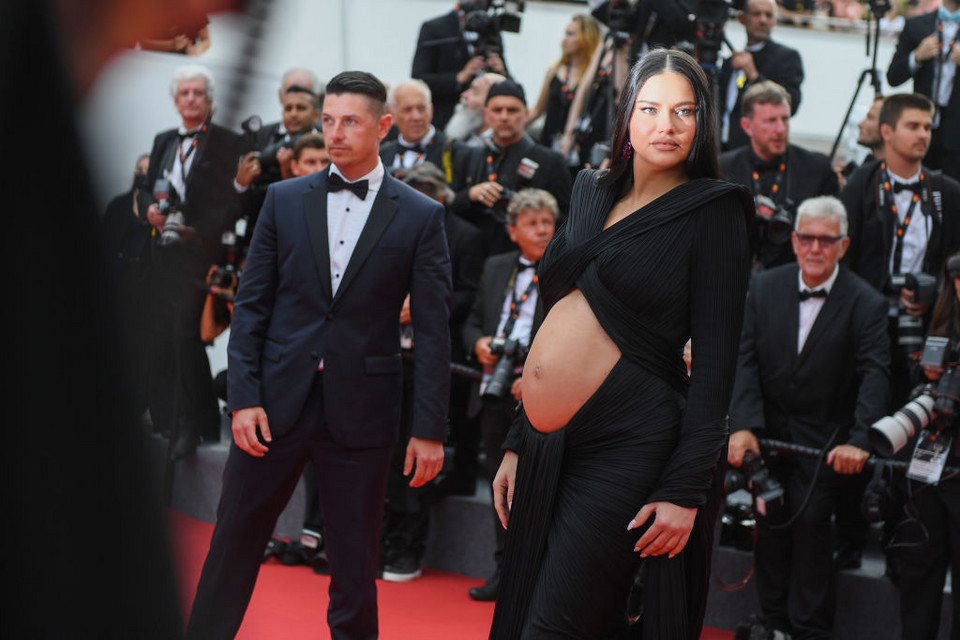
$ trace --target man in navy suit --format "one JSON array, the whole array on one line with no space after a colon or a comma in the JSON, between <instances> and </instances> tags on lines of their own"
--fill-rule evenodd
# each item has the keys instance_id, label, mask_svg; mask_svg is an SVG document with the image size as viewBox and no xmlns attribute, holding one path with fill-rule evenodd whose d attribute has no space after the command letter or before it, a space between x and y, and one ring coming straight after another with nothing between
<instances>
[{"instance_id":1,"label":"man in navy suit","mask_svg":"<svg viewBox=\"0 0 960 640\"><path fill-rule=\"evenodd\" d=\"M448 397L450 349L448 322L451 292L451 276L441 206L386 174L377 151L392 122L385 110L386 90L381 82L366 72L342 72L329 82L321 119L332 166L323 172L270 185L237 292L229 348L229 399L234 440L225 469L218 519L196 595L187 636L195 639L232 638L239 628L254 585L265 545L308 459L316 472L331 575L328 622L333 640L372 640L378 637L376 586L378 545L390 455L399 433L402 386L399 318L408 292L416 336L414 422L403 471L416 487L434 478L442 466Z\"/></svg>"},{"instance_id":2,"label":"man in navy suit","mask_svg":"<svg viewBox=\"0 0 960 640\"><path fill-rule=\"evenodd\" d=\"M831 517L839 491L856 480L869 456L868 427L887 412L889 353L886 327L887 301L864 280L838 263L850 244L843 204L831 195L808 199L800 205L791 241L798 262L764 271L753 277L745 309L737 372L730 412L729 464L740 468L746 451L760 452L757 437L767 437L825 450L824 468L815 472L820 460L764 457L771 474L785 487L788 509L799 513L790 527L777 529L760 517L755 552L758 596L770 625L797 638L831 638L834 608Z\"/></svg>"}]
</instances>

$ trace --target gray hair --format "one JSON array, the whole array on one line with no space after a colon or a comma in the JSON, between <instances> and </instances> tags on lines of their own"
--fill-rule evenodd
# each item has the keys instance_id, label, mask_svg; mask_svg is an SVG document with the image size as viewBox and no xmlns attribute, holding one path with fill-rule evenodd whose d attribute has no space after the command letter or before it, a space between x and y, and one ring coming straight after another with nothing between
<instances>
[{"instance_id":1,"label":"gray hair","mask_svg":"<svg viewBox=\"0 0 960 640\"><path fill-rule=\"evenodd\" d=\"M280 90L283 91L291 77L295 75L304 75L308 80L308 86L303 87L312 91L317 94L323 93L324 88L315 73L308 69L295 67L287 70L282 77ZM296 83L302 85L302 83Z\"/></svg>"},{"instance_id":2,"label":"gray hair","mask_svg":"<svg viewBox=\"0 0 960 640\"><path fill-rule=\"evenodd\" d=\"M848 229L848 218L844 205L838 198L831 196L820 196L807 199L800 204L796 217L794 229L798 229L802 218L825 220L835 220L839 222L840 236L846 236Z\"/></svg>"},{"instance_id":3,"label":"gray hair","mask_svg":"<svg viewBox=\"0 0 960 640\"><path fill-rule=\"evenodd\" d=\"M455 191L447 184L444 171L431 162L427 161L403 171L402 181L439 202L441 196L445 205L451 206L455 197Z\"/></svg>"},{"instance_id":4,"label":"gray hair","mask_svg":"<svg viewBox=\"0 0 960 640\"><path fill-rule=\"evenodd\" d=\"M526 210L549 210L555 222L558 215L559 209L557 201L554 196L545 190L533 188L528 188L518 191L508 204L506 214L506 226L516 226L520 213Z\"/></svg>"},{"instance_id":5,"label":"gray hair","mask_svg":"<svg viewBox=\"0 0 960 640\"><path fill-rule=\"evenodd\" d=\"M421 91L425 98L428 105L432 105L432 94L428 85L422 80L414 78L410 78L404 80L390 88L387 99L387 107L392 113L396 106L396 99L395 95L397 90L406 87L415 88Z\"/></svg>"},{"instance_id":6,"label":"gray hair","mask_svg":"<svg viewBox=\"0 0 960 640\"><path fill-rule=\"evenodd\" d=\"M204 80L207 99L210 104L214 102L215 88L214 79L211 73L203 66L190 64L182 66L175 70L171 80L170 89L171 96L175 101L179 90L180 83L187 80L200 79Z\"/></svg>"}]
</instances>

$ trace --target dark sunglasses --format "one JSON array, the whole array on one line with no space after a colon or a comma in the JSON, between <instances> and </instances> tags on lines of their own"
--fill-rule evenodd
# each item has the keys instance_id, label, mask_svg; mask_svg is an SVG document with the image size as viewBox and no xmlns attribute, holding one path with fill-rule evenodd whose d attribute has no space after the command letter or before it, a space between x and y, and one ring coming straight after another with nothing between
<instances>
[{"instance_id":1,"label":"dark sunglasses","mask_svg":"<svg viewBox=\"0 0 960 640\"><path fill-rule=\"evenodd\" d=\"M815 241L818 241L822 249L828 250L834 247L836 243L842 240L846 236L838 236L818 235L799 233L794 232L801 246L805 247L811 247Z\"/></svg>"}]
</instances>

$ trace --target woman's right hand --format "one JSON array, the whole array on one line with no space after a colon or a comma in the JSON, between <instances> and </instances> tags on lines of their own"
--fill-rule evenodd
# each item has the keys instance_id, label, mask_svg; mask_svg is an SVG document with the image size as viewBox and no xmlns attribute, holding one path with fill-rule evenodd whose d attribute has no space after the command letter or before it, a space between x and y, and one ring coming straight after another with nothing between
<instances>
[{"instance_id":1,"label":"woman's right hand","mask_svg":"<svg viewBox=\"0 0 960 640\"><path fill-rule=\"evenodd\" d=\"M509 516L515 489L518 455L515 451L506 450L503 460L497 472L492 484L494 504L497 514L504 529L507 529Z\"/></svg>"}]
</instances>

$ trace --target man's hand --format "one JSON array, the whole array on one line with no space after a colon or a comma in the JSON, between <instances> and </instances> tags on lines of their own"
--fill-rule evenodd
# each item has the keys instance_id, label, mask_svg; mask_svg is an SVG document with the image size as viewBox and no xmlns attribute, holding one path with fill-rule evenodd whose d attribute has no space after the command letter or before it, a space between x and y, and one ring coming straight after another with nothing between
<instances>
[{"instance_id":1,"label":"man's hand","mask_svg":"<svg viewBox=\"0 0 960 640\"><path fill-rule=\"evenodd\" d=\"M407 325L412 322L412 318L410 312L410 296L408 293L404 300L400 315L400 325Z\"/></svg>"},{"instance_id":2,"label":"man's hand","mask_svg":"<svg viewBox=\"0 0 960 640\"><path fill-rule=\"evenodd\" d=\"M464 86L483 69L484 63L484 58L480 56L473 56L457 74L456 78L458 83L462 86Z\"/></svg>"},{"instance_id":3,"label":"man's hand","mask_svg":"<svg viewBox=\"0 0 960 640\"><path fill-rule=\"evenodd\" d=\"M468 193L468 198L472 201L478 202L488 207L492 207L500 198L503 191L503 186L495 181L478 183L469 188Z\"/></svg>"},{"instance_id":4,"label":"man's hand","mask_svg":"<svg viewBox=\"0 0 960 640\"><path fill-rule=\"evenodd\" d=\"M244 187L248 186L263 172L259 160L259 152L255 151L250 151L241 160L239 164L235 179L238 184Z\"/></svg>"},{"instance_id":5,"label":"man's hand","mask_svg":"<svg viewBox=\"0 0 960 640\"><path fill-rule=\"evenodd\" d=\"M863 470L865 463L870 457L868 452L855 446L844 444L833 448L828 454L826 461L828 465L832 465L836 473L843 474L855 474L859 473Z\"/></svg>"},{"instance_id":6,"label":"man's hand","mask_svg":"<svg viewBox=\"0 0 960 640\"><path fill-rule=\"evenodd\" d=\"M500 466L492 483L493 497L496 512L504 529L508 527L509 515L515 491L518 456L516 452L507 450Z\"/></svg>"},{"instance_id":7,"label":"man's hand","mask_svg":"<svg viewBox=\"0 0 960 640\"><path fill-rule=\"evenodd\" d=\"M749 430L740 430L731 434L728 447L728 463L735 467L740 467L742 463L744 454L748 450L759 452L760 448L756 436Z\"/></svg>"},{"instance_id":8,"label":"man's hand","mask_svg":"<svg viewBox=\"0 0 960 640\"><path fill-rule=\"evenodd\" d=\"M521 387L522 381L522 377L517 377L513 382L511 388L511 393L515 400L520 401L522 400L522 392Z\"/></svg>"},{"instance_id":9,"label":"man's hand","mask_svg":"<svg viewBox=\"0 0 960 640\"><path fill-rule=\"evenodd\" d=\"M626 528L630 530L640 527L648 520L651 515L656 514L653 522L635 545L634 551L640 553L642 557L667 554L671 559L682 551L689 538L697 512L697 508L684 508L668 502L653 502L643 506Z\"/></svg>"},{"instance_id":10,"label":"man's hand","mask_svg":"<svg viewBox=\"0 0 960 640\"><path fill-rule=\"evenodd\" d=\"M436 477L442 468L444 456L443 445L441 441L411 437L407 447L403 470L403 476L409 476L415 470L413 477L409 483L411 487L419 487Z\"/></svg>"},{"instance_id":11,"label":"man's hand","mask_svg":"<svg viewBox=\"0 0 960 640\"><path fill-rule=\"evenodd\" d=\"M747 51L741 51L732 53L731 60L732 69L743 71L749 81L754 82L759 76L752 53Z\"/></svg>"},{"instance_id":12,"label":"man's hand","mask_svg":"<svg viewBox=\"0 0 960 640\"><path fill-rule=\"evenodd\" d=\"M500 357L492 353L490 349L490 345L492 341L492 336L484 336L477 340L475 344L474 351L480 364L484 366L494 366Z\"/></svg>"},{"instance_id":13,"label":"man's hand","mask_svg":"<svg viewBox=\"0 0 960 640\"><path fill-rule=\"evenodd\" d=\"M147 222L154 227L161 232L166 222L167 216L160 214L159 206L155 203L149 205L147 212Z\"/></svg>"},{"instance_id":14,"label":"man's hand","mask_svg":"<svg viewBox=\"0 0 960 640\"><path fill-rule=\"evenodd\" d=\"M238 447L255 457L263 457L268 450L267 446L261 442L257 435L258 427L264 442L269 443L272 439L265 410L260 406L241 409L233 412L232 429L234 440Z\"/></svg>"},{"instance_id":15,"label":"man's hand","mask_svg":"<svg viewBox=\"0 0 960 640\"><path fill-rule=\"evenodd\" d=\"M487 56L485 63L486 68L489 70L502 75L506 75L506 70L505 65L500 55L496 53L492 53Z\"/></svg>"},{"instance_id":16,"label":"man's hand","mask_svg":"<svg viewBox=\"0 0 960 640\"><path fill-rule=\"evenodd\" d=\"M933 58L939 54L941 50L941 46L936 34L931 34L923 39L914 51L914 57L917 62L922 62Z\"/></svg>"},{"instance_id":17,"label":"man's hand","mask_svg":"<svg viewBox=\"0 0 960 640\"><path fill-rule=\"evenodd\" d=\"M917 317L923 316L929 308L929 304L919 304L915 302L915 293L905 288L901 289L901 301L908 314Z\"/></svg>"}]
</instances>

